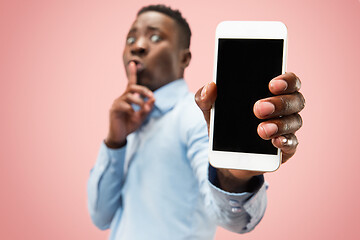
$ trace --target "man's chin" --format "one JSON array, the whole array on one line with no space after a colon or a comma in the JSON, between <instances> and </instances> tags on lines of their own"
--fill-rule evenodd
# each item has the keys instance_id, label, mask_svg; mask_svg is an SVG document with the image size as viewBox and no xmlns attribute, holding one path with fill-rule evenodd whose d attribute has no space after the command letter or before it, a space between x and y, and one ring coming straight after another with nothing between
<instances>
[{"instance_id":1,"label":"man's chin","mask_svg":"<svg viewBox=\"0 0 360 240\"><path fill-rule=\"evenodd\" d=\"M138 76L137 79L137 84L143 86L144 86L151 90L152 91L153 91L153 87L150 82L149 79L142 77Z\"/></svg>"}]
</instances>

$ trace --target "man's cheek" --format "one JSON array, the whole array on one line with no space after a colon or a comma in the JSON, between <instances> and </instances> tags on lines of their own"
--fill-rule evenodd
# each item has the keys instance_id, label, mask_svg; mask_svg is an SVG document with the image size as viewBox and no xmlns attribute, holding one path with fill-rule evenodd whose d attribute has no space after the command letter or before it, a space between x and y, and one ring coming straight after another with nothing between
<instances>
[{"instance_id":1,"label":"man's cheek","mask_svg":"<svg viewBox=\"0 0 360 240\"><path fill-rule=\"evenodd\" d=\"M163 71L167 72L171 71L172 67L172 64L173 60L170 53L166 51L163 51L159 56L157 59L157 64L161 67Z\"/></svg>"}]
</instances>

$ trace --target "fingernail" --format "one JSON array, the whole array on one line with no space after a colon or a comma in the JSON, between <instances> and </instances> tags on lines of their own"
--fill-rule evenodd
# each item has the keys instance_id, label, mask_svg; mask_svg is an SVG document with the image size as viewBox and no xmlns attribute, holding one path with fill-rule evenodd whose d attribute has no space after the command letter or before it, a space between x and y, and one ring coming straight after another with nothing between
<instances>
[{"instance_id":1,"label":"fingernail","mask_svg":"<svg viewBox=\"0 0 360 240\"><path fill-rule=\"evenodd\" d=\"M270 83L270 87L273 91L274 90L278 92L281 91L285 91L288 87L288 85L286 81L282 80L272 80Z\"/></svg>"},{"instance_id":2,"label":"fingernail","mask_svg":"<svg viewBox=\"0 0 360 240\"><path fill-rule=\"evenodd\" d=\"M261 125L261 127L263 130L266 136L267 137L269 138L278 132L278 128L276 124L272 123L269 123Z\"/></svg>"},{"instance_id":3,"label":"fingernail","mask_svg":"<svg viewBox=\"0 0 360 240\"><path fill-rule=\"evenodd\" d=\"M201 99L203 100L205 97L206 96L208 87L210 83L206 84L203 88L201 92Z\"/></svg>"},{"instance_id":4,"label":"fingernail","mask_svg":"<svg viewBox=\"0 0 360 240\"><path fill-rule=\"evenodd\" d=\"M272 103L268 102L258 102L257 105L257 110L259 114L261 117L265 117L273 113L274 113L275 109L275 107Z\"/></svg>"}]
</instances>

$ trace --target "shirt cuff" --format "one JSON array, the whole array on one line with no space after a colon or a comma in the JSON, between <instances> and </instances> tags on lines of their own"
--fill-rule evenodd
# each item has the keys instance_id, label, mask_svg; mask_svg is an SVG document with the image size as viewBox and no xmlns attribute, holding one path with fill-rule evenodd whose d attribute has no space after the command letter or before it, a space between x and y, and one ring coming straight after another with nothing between
<instances>
[{"instance_id":1,"label":"shirt cuff","mask_svg":"<svg viewBox=\"0 0 360 240\"><path fill-rule=\"evenodd\" d=\"M213 194L215 201L219 203L219 206L224 209L224 208L230 212L234 213L234 214L242 212L243 208L247 207L250 208L250 204L246 205L247 202L255 196L264 185L264 176L262 175L254 176L250 181L251 186L250 189L252 190L251 192L233 193L228 192L221 189L218 184L216 168L209 165L209 182L210 188Z\"/></svg>"},{"instance_id":2,"label":"shirt cuff","mask_svg":"<svg viewBox=\"0 0 360 240\"><path fill-rule=\"evenodd\" d=\"M258 191L251 196L246 202L243 206L244 210L251 216L250 222L247 225L247 227L248 231L252 230L260 221L264 215L266 209L267 203L267 198L266 191L268 188L268 184L265 182Z\"/></svg>"},{"instance_id":3,"label":"shirt cuff","mask_svg":"<svg viewBox=\"0 0 360 240\"><path fill-rule=\"evenodd\" d=\"M103 140L103 142L100 147L97 164L99 168L100 172L104 172L108 167L111 173L119 174L123 174L126 149L126 145L123 147L118 149L114 149L107 147Z\"/></svg>"}]
</instances>

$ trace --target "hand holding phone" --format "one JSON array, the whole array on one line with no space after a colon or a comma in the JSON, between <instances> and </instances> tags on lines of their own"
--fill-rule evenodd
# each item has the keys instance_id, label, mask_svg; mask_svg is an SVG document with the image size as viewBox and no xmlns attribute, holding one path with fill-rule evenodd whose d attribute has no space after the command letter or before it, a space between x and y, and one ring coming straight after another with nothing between
<instances>
[{"instance_id":1,"label":"hand holding phone","mask_svg":"<svg viewBox=\"0 0 360 240\"><path fill-rule=\"evenodd\" d=\"M280 22L223 22L218 25L216 32L216 39L214 73L214 81L217 86L217 98L211 112L210 131L210 145L209 156L210 164L218 168L239 169L264 172L275 171L281 165L281 153L279 149L275 148L271 142L261 139L257 132L257 128L261 120L256 117L253 112L253 106L257 100L271 96L268 85L271 79L285 72L287 36L287 30L284 24Z\"/></svg>"},{"instance_id":2,"label":"hand holding phone","mask_svg":"<svg viewBox=\"0 0 360 240\"><path fill-rule=\"evenodd\" d=\"M258 136L271 142L274 147L281 149L281 162L284 163L296 153L298 141L295 133L302 127L302 119L299 113L305 106L305 99L299 91L301 86L300 80L293 72L287 72L277 76L270 81L270 79L266 79L267 90L273 96L266 98L258 98L256 104L252 106L254 111L250 115L255 115L262 121L258 126ZM248 191L246 182L253 176L265 173L262 170L258 171L245 168L243 164L241 167L238 163L236 168L226 162L218 164L218 178L222 189L231 192L239 192ZM217 98L217 86L214 80L198 90L195 96L196 103L202 111L208 126L209 134L210 135L210 114ZM255 106L264 102L270 103L275 106L275 112L262 116L265 110L262 106ZM269 125L276 124L276 133L272 133L270 137L265 135L261 128L267 128ZM231 111L239 111L237 104L231 104ZM242 133L238 133L239 138L243 137ZM215 61L217 61L217 55L215 55ZM256 129L252 132L256 135ZM211 136L209 141L213 140Z\"/></svg>"}]
</instances>

